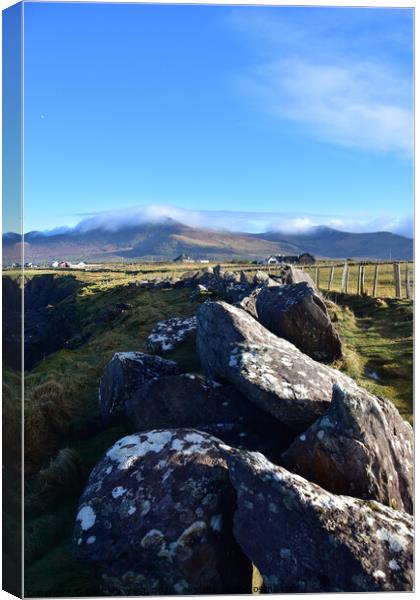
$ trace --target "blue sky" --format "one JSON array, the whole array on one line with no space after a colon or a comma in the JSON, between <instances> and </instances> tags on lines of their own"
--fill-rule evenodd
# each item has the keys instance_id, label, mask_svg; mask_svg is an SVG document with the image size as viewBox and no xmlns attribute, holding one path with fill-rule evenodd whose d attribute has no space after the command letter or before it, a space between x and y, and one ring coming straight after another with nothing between
<instances>
[{"instance_id":1,"label":"blue sky","mask_svg":"<svg viewBox=\"0 0 420 600\"><path fill-rule=\"evenodd\" d=\"M253 230L275 227L303 228L316 222L353 230L391 229L406 234L410 229L412 206L412 14L411 10L138 5L58 4L29 3L25 5L25 230L49 229L86 219L93 224L174 216L192 224Z\"/></svg>"}]
</instances>

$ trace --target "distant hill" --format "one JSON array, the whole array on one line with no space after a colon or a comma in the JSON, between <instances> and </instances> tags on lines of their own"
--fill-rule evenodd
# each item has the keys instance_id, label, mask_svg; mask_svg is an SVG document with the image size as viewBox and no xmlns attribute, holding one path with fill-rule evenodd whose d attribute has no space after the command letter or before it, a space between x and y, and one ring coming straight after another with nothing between
<instances>
[{"instance_id":1,"label":"distant hill","mask_svg":"<svg viewBox=\"0 0 420 600\"><path fill-rule=\"evenodd\" d=\"M318 227L305 234L289 234L274 232L251 234L193 228L169 219L162 223L145 224L108 231L100 228L82 232L77 228L52 235L34 231L25 235L25 260L35 262L58 260L101 262L148 260L171 260L183 252L196 259L206 259L219 261L239 259L260 260L272 254L283 254L292 255L307 251L319 257L340 258L411 259L413 255L413 240L385 232L358 234L339 231L324 227ZM19 260L20 235L12 233L3 234L3 263Z\"/></svg>"},{"instance_id":2,"label":"distant hill","mask_svg":"<svg viewBox=\"0 0 420 600\"><path fill-rule=\"evenodd\" d=\"M46 235L41 232L31 232L25 235L25 261L76 260L111 262L123 259L132 260L171 260L180 254L185 253L196 259L224 260L243 259L260 259L268 255L276 253L294 254L299 251L293 244L274 242L246 234L214 231L194 228L173 221L157 224L145 224L113 231L96 229L85 232L74 230L54 235ZM15 234L5 234L3 238L3 261L18 260L18 246L20 237Z\"/></svg>"},{"instance_id":3,"label":"distant hill","mask_svg":"<svg viewBox=\"0 0 420 600\"><path fill-rule=\"evenodd\" d=\"M359 233L353 233L336 230L325 226L317 226L307 232L299 234L290 234L277 232L257 233L257 237L279 243L289 243L317 256L328 258L352 258L356 259L409 260L413 259L413 240L399 235L387 232Z\"/></svg>"}]
</instances>

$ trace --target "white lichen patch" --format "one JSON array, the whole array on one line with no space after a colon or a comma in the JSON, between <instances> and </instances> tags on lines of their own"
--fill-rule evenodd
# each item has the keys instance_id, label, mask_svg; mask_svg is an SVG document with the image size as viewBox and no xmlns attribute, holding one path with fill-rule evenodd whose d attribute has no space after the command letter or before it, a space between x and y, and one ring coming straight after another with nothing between
<instances>
[{"instance_id":1,"label":"white lichen patch","mask_svg":"<svg viewBox=\"0 0 420 600\"><path fill-rule=\"evenodd\" d=\"M112 497L115 499L120 497L124 495L127 491L127 489L126 489L121 486L116 486L112 491Z\"/></svg>"},{"instance_id":2,"label":"white lichen patch","mask_svg":"<svg viewBox=\"0 0 420 600\"><path fill-rule=\"evenodd\" d=\"M146 347L154 351L166 352L171 350L186 339L190 332L196 329L197 324L196 317L192 316L193 317L177 317L158 322L146 340Z\"/></svg>"},{"instance_id":3,"label":"white lichen patch","mask_svg":"<svg viewBox=\"0 0 420 600\"><path fill-rule=\"evenodd\" d=\"M383 571L378 569L373 572L373 577L376 579L380 579L384 580L386 579L386 575Z\"/></svg>"},{"instance_id":4,"label":"white lichen patch","mask_svg":"<svg viewBox=\"0 0 420 600\"><path fill-rule=\"evenodd\" d=\"M160 431L152 431L147 433L130 435L123 438L116 443L106 454L109 459L117 463L120 470L125 470L129 468L140 458L151 452L157 453L161 452L166 445L171 441L173 434L169 431L164 430Z\"/></svg>"},{"instance_id":5,"label":"white lichen patch","mask_svg":"<svg viewBox=\"0 0 420 600\"><path fill-rule=\"evenodd\" d=\"M189 442L199 444L206 440L205 439L202 435L201 435L197 433L190 433L186 435L184 439Z\"/></svg>"},{"instance_id":6,"label":"white lichen patch","mask_svg":"<svg viewBox=\"0 0 420 600\"><path fill-rule=\"evenodd\" d=\"M380 528L382 529L377 530L375 534L378 539L382 541L386 541L389 545L390 550L396 553L402 552L406 548L408 543L408 539L404 535L389 531L384 528Z\"/></svg>"},{"instance_id":7,"label":"white lichen patch","mask_svg":"<svg viewBox=\"0 0 420 600\"><path fill-rule=\"evenodd\" d=\"M401 568L397 561L395 559L391 559L393 560L389 561L389 568L394 571L399 571Z\"/></svg>"},{"instance_id":8,"label":"white lichen patch","mask_svg":"<svg viewBox=\"0 0 420 600\"><path fill-rule=\"evenodd\" d=\"M76 517L76 521L80 522L81 529L85 531L91 528L95 523L96 519L96 515L91 506L89 505L84 505L79 511Z\"/></svg>"}]
</instances>

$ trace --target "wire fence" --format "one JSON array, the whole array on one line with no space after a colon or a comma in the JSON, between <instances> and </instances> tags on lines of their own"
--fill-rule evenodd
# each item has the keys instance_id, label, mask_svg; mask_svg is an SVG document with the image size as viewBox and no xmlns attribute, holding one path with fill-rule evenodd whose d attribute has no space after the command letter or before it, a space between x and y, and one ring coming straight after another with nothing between
<instances>
[{"instance_id":1,"label":"wire fence","mask_svg":"<svg viewBox=\"0 0 420 600\"><path fill-rule=\"evenodd\" d=\"M317 264L309 266L301 265L295 265L309 274L321 290L341 292L350 294L367 295L378 297L412 298L414 282L414 265L412 261L405 262L392 262L358 263L350 262L334 264ZM279 274L281 269L268 266L267 271L271 274Z\"/></svg>"}]
</instances>

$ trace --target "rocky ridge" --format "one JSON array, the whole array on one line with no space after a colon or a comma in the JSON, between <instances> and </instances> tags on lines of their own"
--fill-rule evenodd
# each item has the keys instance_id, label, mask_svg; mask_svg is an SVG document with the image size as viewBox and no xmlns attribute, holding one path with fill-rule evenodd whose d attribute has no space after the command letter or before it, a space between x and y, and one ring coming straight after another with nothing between
<instances>
[{"instance_id":1,"label":"rocky ridge","mask_svg":"<svg viewBox=\"0 0 420 600\"><path fill-rule=\"evenodd\" d=\"M95 467L79 503L74 536L74 554L100 576L103 593L116 595L167 594L250 593L253 563L261 574L264 592L408 591L413 589L412 430L389 401L372 395L344 374L325 363L335 357L341 346L320 293L303 272L288 267L276 281L261 272L252 281L246 275L209 268L191 275L153 283L153 287L190 287L206 300L188 322L196 324L197 350L205 375L184 372L175 362L138 352L117 353L103 371L99 402L104 419L126 418L138 432L117 441ZM152 333L151 351L164 353L170 328L161 323ZM174 344L184 342L174 327Z\"/></svg>"}]
</instances>

